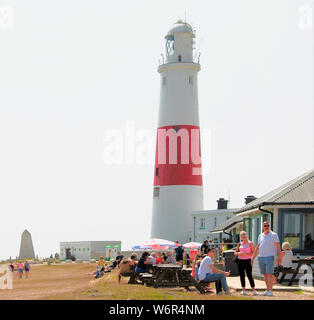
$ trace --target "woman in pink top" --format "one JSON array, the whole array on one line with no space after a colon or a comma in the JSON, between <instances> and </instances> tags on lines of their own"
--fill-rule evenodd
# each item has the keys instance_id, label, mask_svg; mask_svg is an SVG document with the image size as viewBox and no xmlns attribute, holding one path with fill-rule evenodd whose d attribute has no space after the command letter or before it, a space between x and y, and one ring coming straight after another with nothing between
<instances>
[{"instance_id":1,"label":"woman in pink top","mask_svg":"<svg viewBox=\"0 0 314 320\"><path fill-rule=\"evenodd\" d=\"M251 257L253 253L255 248L252 242L248 240L247 235L245 231L242 231L240 234L241 241L238 245L236 249L235 256L237 256L237 263L239 271L242 289L241 295L246 295L245 286L245 271L250 283L250 285L253 291L253 295L258 295L257 291L255 289L255 285L252 273Z\"/></svg>"},{"instance_id":2,"label":"woman in pink top","mask_svg":"<svg viewBox=\"0 0 314 320\"><path fill-rule=\"evenodd\" d=\"M19 261L17 264L16 262L18 274L18 278L22 279L24 266L22 262L23 261Z\"/></svg>"}]
</instances>

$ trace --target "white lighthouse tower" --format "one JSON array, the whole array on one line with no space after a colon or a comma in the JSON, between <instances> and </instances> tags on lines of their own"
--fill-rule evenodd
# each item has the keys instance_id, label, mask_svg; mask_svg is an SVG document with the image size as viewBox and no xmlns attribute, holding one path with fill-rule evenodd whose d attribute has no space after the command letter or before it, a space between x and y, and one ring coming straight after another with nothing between
<instances>
[{"instance_id":1,"label":"white lighthouse tower","mask_svg":"<svg viewBox=\"0 0 314 320\"><path fill-rule=\"evenodd\" d=\"M199 63L194 61L193 43L195 35L191 26L188 23L178 20L166 35L166 58L158 68L161 78L160 105L157 135L156 156L154 179L152 229L151 234L152 238L161 238L169 240L178 240L182 243L190 241L193 226L191 212L203 210L203 195L201 163L199 121L198 100L197 75L200 68Z\"/></svg>"}]
</instances>

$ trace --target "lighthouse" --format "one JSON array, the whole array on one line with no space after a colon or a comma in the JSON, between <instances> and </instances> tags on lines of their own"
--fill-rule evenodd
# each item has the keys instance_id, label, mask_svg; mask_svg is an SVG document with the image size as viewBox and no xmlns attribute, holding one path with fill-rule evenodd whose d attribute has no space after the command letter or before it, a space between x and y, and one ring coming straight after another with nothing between
<instances>
[{"instance_id":1,"label":"lighthouse","mask_svg":"<svg viewBox=\"0 0 314 320\"><path fill-rule=\"evenodd\" d=\"M161 238L174 241L178 239L180 243L191 241L193 226L191 212L203 210L203 193L201 159L197 77L201 65L195 60L193 47L195 35L191 25L179 19L165 36L165 55L162 62L157 69L160 74L160 99L154 175L153 205L151 238Z\"/></svg>"}]
</instances>

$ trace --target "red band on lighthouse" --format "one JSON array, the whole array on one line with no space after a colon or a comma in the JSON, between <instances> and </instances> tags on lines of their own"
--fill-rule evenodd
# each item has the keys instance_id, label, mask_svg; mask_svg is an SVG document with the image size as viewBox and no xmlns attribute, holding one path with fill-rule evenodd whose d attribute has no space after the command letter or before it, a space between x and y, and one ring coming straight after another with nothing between
<instances>
[{"instance_id":1,"label":"red band on lighthouse","mask_svg":"<svg viewBox=\"0 0 314 320\"><path fill-rule=\"evenodd\" d=\"M157 141L155 167L154 182L154 186L179 185L195 185L202 186L201 154L200 141L200 130L199 126L187 125L172 125L158 128L157 135Z\"/></svg>"}]
</instances>

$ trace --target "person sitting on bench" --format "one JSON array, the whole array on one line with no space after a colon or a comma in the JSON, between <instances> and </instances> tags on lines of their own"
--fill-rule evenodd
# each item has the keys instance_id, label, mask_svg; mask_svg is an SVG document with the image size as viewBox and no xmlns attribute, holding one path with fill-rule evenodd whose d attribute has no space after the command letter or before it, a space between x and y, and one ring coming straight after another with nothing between
<instances>
[{"instance_id":1,"label":"person sitting on bench","mask_svg":"<svg viewBox=\"0 0 314 320\"><path fill-rule=\"evenodd\" d=\"M135 270L137 262L136 260L137 256L134 252L129 259L126 258L122 259L122 260L119 265L118 278L118 282L120 285L121 277L122 276L126 277L129 276L130 278L128 284L137 284L136 279L137 274L136 274Z\"/></svg>"},{"instance_id":2,"label":"person sitting on bench","mask_svg":"<svg viewBox=\"0 0 314 320\"><path fill-rule=\"evenodd\" d=\"M219 280L221 281L221 284L226 294L230 295L231 293L229 288L227 284L226 277L230 275L230 272L225 272L214 267L212 259L215 257L216 253L216 249L211 247L208 251L207 255L205 256L201 262L198 272L198 276L200 281L209 282L213 282Z\"/></svg>"},{"instance_id":3,"label":"person sitting on bench","mask_svg":"<svg viewBox=\"0 0 314 320\"><path fill-rule=\"evenodd\" d=\"M279 276L280 272L290 270L292 269L292 264L293 254L291 246L289 242L284 242L282 245L282 251L280 252L279 259L279 264L274 269L274 275L273 277L274 283L277 283L277 279Z\"/></svg>"},{"instance_id":4,"label":"person sitting on bench","mask_svg":"<svg viewBox=\"0 0 314 320\"><path fill-rule=\"evenodd\" d=\"M165 260L164 264L177 264L177 262L174 256L173 255L172 250L171 252L170 250L166 252L166 262Z\"/></svg>"},{"instance_id":5,"label":"person sitting on bench","mask_svg":"<svg viewBox=\"0 0 314 320\"><path fill-rule=\"evenodd\" d=\"M147 272L147 268L146 266L147 264L150 265L150 262L148 258L149 257L149 253L148 252L144 252L139 260L137 265L135 271L137 274L141 273L145 273Z\"/></svg>"}]
</instances>

